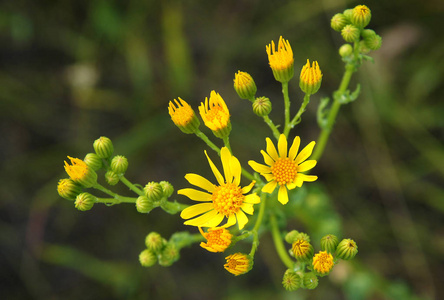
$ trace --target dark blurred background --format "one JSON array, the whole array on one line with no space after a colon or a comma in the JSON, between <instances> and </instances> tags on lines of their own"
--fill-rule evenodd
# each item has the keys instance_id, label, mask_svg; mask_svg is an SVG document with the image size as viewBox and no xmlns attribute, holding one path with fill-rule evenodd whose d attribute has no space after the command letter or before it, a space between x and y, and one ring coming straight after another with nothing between
<instances>
[{"instance_id":1,"label":"dark blurred background","mask_svg":"<svg viewBox=\"0 0 444 300\"><path fill-rule=\"evenodd\" d=\"M368 299L439 299L443 294L444 214L443 87L444 67L444 1L311 1L139 1L13 0L0 3L0 138L1 190L0 223L1 253L0 289L3 299ZM171 122L166 108L170 100L181 97L195 108L214 89L222 95L230 109L233 127L231 142L234 153L245 167L248 159L260 160L259 150L265 148L265 137L271 135L264 123L252 113L250 103L238 98L232 86L235 71L246 71L255 78L259 95L269 96L273 103L272 119L281 124L283 107L280 85L273 80L264 46L282 35L291 42L295 58L296 78L290 84L293 114L304 96L298 89L297 76L307 58L318 61L324 75L321 90L313 97L301 124L295 130L305 144L317 138L316 110L320 97L329 96L338 86L344 68L336 49L343 43L340 34L330 29L330 19L334 14L359 4L369 5L373 15L370 27L383 37L383 47L372 54L376 63L365 63L352 80L351 89L360 81L363 90L357 101L342 108L326 151L316 168L319 179L312 187L312 192L295 208L295 218L286 229L306 230L317 243L323 234L334 233L357 240L360 252L353 262L342 262L312 291L284 292L281 283L284 267L277 256L269 234L262 236L253 271L244 276L234 277L223 269L225 255L208 253L197 245L181 250L182 259L169 268L155 266L146 270L139 265L138 255L144 248L144 236L154 230L166 237L179 230L198 231L184 225L181 219L156 210L148 215L139 214L133 205L106 206L98 204L89 212L76 211L72 202L60 198L56 191L57 180L66 177L62 165L67 155L81 158L92 150L92 142L101 135L113 139L116 154L126 155L130 163L127 178L142 185L150 181L169 180L177 189L188 186L183 174L192 172L213 178L202 151L208 148L194 136L182 134ZM121 185L113 188L124 195L132 195Z\"/></svg>"}]
</instances>

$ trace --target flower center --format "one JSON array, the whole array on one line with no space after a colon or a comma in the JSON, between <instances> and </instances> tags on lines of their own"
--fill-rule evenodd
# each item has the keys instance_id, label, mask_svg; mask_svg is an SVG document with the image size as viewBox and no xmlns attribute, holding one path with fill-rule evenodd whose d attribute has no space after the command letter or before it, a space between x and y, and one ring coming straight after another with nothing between
<instances>
[{"instance_id":1,"label":"flower center","mask_svg":"<svg viewBox=\"0 0 444 300\"><path fill-rule=\"evenodd\" d=\"M245 197L242 193L242 191L240 187L232 183L228 183L217 187L216 188L212 195L212 199L214 208L217 212L224 214L225 216L229 216L233 214L233 213L237 213L243 203Z\"/></svg>"},{"instance_id":2,"label":"flower center","mask_svg":"<svg viewBox=\"0 0 444 300\"><path fill-rule=\"evenodd\" d=\"M172 117L173 122L178 125L185 126L189 123L190 123L194 115L194 113L191 107L189 106L179 106L175 111Z\"/></svg>"},{"instance_id":3,"label":"flower center","mask_svg":"<svg viewBox=\"0 0 444 300\"><path fill-rule=\"evenodd\" d=\"M222 236L224 229L222 228L214 230L213 230L207 233L209 234L206 235L207 243L209 244L225 246L228 246L231 242L231 240L227 239L225 234L225 240Z\"/></svg>"},{"instance_id":4,"label":"flower center","mask_svg":"<svg viewBox=\"0 0 444 300\"><path fill-rule=\"evenodd\" d=\"M278 184L282 186L283 185L288 184L293 182L296 176L297 172L297 166L295 162L286 156L285 158L279 158L274 164L271 168L271 171L274 176L274 178L278 183Z\"/></svg>"},{"instance_id":5,"label":"flower center","mask_svg":"<svg viewBox=\"0 0 444 300\"><path fill-rule=\"evenodd\" d=\"M211 107L206 114L208 121L214 123L216 119L221 125L222 125L226 124L229 117L229 116L224 109L220 106L216 105L216 106Z\"/></svg>"}]
</instances>

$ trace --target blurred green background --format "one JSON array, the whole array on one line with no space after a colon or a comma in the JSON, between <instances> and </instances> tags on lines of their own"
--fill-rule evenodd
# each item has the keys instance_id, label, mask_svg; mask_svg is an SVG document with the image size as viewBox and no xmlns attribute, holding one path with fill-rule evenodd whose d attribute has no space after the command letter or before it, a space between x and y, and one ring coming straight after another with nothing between
<instances>
[{"instance_id":1,"label":"blurred green background","mask_svg":"<svg viewBox=\"0 0 444 300\"><path fill-rule=\"evenodd\" d=\"M33 1L13 0L0 3L0 132L1 192L0 221L1 255L0 288L3 299L400 299L438 299L443 296L442 273L444 266L444 117L444 43L443 26L444 4L441 0L419 1L252 1L119 1L109 0L87 1ZM125 155L131 164L126 177L141 184L168 179L177 188L186 187L184 173L193 172L212 178L202 152L207 147L194 136L182 134L172 123L167 112L168 101L182 97L195 108L214 89L225 99L232 115L231 146L243 165L250 159L260 160L259 151L270 134L265 124L251 113L250 102L239 99L232 87L234 73L240 70L251 73L258 87L258 95L268 96L273 102L272 120L281 123L283 107L280 85L273 80L264 46L282 35L289 40L294 51L296 75L308 58L318 61L324 74L321 90L315 95L295 132L305 144L317 138L316 110L319 99L332 93L338 86L344 68L336 51L343 42L339 34L330 29L330 19L334 14L359 4L367 4L374 14L369 26L383 37L383 47L372 54L376 63L366 63L353 78L351 89L360 81L362 90L359 100L342 108L326 151L315 170L319 179L305 199L294 204L295 220L286 229L307 230L315 240L332 231L358 241L359 253L354 261L337 265L331 275L322 279L315 291L284 292L281 283L284 267L277 257L269 234L262 236L253 271L244 276L234 277L223 269L224 255L209 253L196 245L182 250L181 260L168 268L157 266L147 269L139 266L138 255L144 248L144 236L154 230L167 238L177 230L195 230L184 225L180 218L156 210L148 215L139 214L133 205L112 206L97 205L89 212L78 212L71 202L58 197L56 186L59 178L64 178L63 163L67 155L83 158L87 152L92 152L92 142L101 135L113 139L116 154ZM303 99L296 78L290 84L293 114ZM132 195L120 185L115 189L125 195Z\"/></svg>"}]
</instances>

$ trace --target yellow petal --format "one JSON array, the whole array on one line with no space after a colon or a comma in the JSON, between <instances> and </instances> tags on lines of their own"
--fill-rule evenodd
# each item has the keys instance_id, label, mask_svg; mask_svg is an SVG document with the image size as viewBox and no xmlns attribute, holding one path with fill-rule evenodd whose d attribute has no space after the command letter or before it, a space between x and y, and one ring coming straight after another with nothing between
<instances>
[{"instance_id":1,"label":"yellow petal","mask_svg":"<svg viewBox=\"0 0 444 300\"><path fill-rule=\"evenodd\" d=\"M253 205L248 203L243 203L241 207L241 208L244 212L249 214L252 215L254 211Z\"/></svg>"},{"instance_id":2,"label":"yellow petal","mask_svg":"<svg viewBox=\"0 0 444 300\"><path fill-rule=\"evenodd\" d=\"M235 224L236 222L236 218L234 214L231 214L228 218L227 223L221 227L229 227Z\"/></svg>"},{"instance_id":3,"label":"yellow petal","mask_svg":"<svg viewBox=\"0 0 444 300\"><path fill-rule=\"evenodd\" d=\"M214 216L211 220L201 226L204 227L210 227L210 228L218 226L222 221L224 219L224 215L219 213L218 214Z\"/></svg>"},{"instance_id":4,"label":"yellow petal","mask_svg":"<svg viewBox=\"0 0 444 300\"><path fill-rule=\"evenodd\" d=\"M199 175L190 173L185 175L185 179L191 184L201 188L211 193L214 192L215 188L215 185L205 178Z\"/></svg>"},{"instance_id":5,"label":"yellow petal","mask_svg":"<svg viewBox=\"0 0 444 300\"><path fill-rule=\"evenodd\" d=\"M254 161L250 160L248 163L253 169L255 171L261 173L270 173L271 171L270 167L260 164Z\"/></svg>"},{"instance_id":6,"label":"yellow petal","mask_svg":"<svg viewBox=\"0 0 444 300\"><path fill-rule=\"evenodd\" d=\"M279 156L282 157L287 157L287 151L288 147L287 140L284 134L281 134L279 138L278 143Z\"/></svg>"},{"instance_id":7,"label":"yellow petal","mask_svg":"<svg viewBox=\"0 0 444 300\"><path fill-rule=\"evenodd\" d=\"M289 151L289 155L288 157L292 160L294 160L296 157L297 153L299 149L300 143L300 137L298 136L296 136L293 141L292 146L291 146Z\"/></svg>"},{"instance_id":8,"label":"yellow petal","mask_svg":"<svg viewBox=\"0 0 444 300\"><path fill-rule=\"evenodd\" d=\"M239 210L236 214L239 230L243 229L243 228L248 221L248 219L244 212L241 210Z\"/></svg>"},{"instance_id":9,"label":"yellow petal","mask_svg":"<svg viewBox=\"0 0 444 300\"><path fill-rule=\"evenodd\" d=\"M295 161L296 164L299 164L307 159L312 153L313 149L315 145L315 143L316 142L312 141L302 150L296 158Z\"/></svg>"},{"instance_id":10,"label":"yellow petal","mask_svg":"<svg viewBox=\"0 0 444 300\"><path fill-rule=\"evenodd\" d=\"M196 216L197 215L207 212L212 209L213 209L213 204L211 203L200 203L202 204L197 204L186 208L180 213L181 218L185 219L189 219Z\"/></svg>"},{"instance_id":11,"label":"yellow petal","mask_svg":"<svg viewBox=\"0 0 444 300\"><path fill-rule=\"evenodd\" d=\"M200 191L190 188L186 188L178 191L177 193L186 196L192 200L197 201L211 201L211 194L205 193L207 192Z\"/></svg>"},{"instance_id":12,"label":"yellow petal","mask_svg":"<svg viewBox=\"0 0 444 300\"><path fill-rule=\"evenodd\" d=\"M255 204L260 203L261 200L259 196L255 193L245 196L244 201L246 203Z\"/></svg>"},{"instance_id":13,"label":"yellow petal","mask_svg":"<svg viewBox=\"0 0 444 300\"><path fill-rule=\"evenodd\" d=\"M219 171L209 157L206 151L204 151L209 163L212 170L219 184L219 185L223 185L225 183L224 180L224 179Z\"/></svg>"},{"instance_id":14,"label":"yellow petal","mask_svg":"<svg viewBox=\"0 0 444 300\"><path fill-rule=\"evenodd\" d=\"M270 138L266 138L266 150L269 155L276 161L279 157L277 153L276 149Z\"/></svg>"},{"instance_id":15,"label":"yellow petal","mask_svg":"<svg viewBox=\"0 0 444 300\"><path fill-rule=\"evenodd\" d=\"M316 160L308 160L300 164L297 168L297 172L304 172L311 169L316 166L317 162Z\"/></svg>"},{"instance_id":16,"label":"yellow petal","mask_svg":"<svg viewBox=\"0 0 444 300\"><path fill-rule=\"evenodd\" d=\"M267 165L272 166L273 166L275 162L265 151L261 150L261 154L263 155L264 159L264 161Z\"/></svg>"},{"instance_id":17,"label":"yellow petal","mask_svg":"<svg viewBox=\"0 0 444 300\"><path fill-rule=\"evenodd\" d=\"M286 185L287 189L290 190L294 189L294 188L298 187L298 182L297 178L294 182L287 184Z\"/></svg>"},{"instance_id":18,"label":"yellow petal","mask_svg":"<svg viewBox=\"0 0 444 300\"><path fill-rule=\"evenodd\" d=\"M296 178L299 180L307 181L308 182L312 182L318 179L318 177L314 175L308 175L302 174L298 174Z\"/></svg>"},{"instance_id":19,"label":"yellow petal","mask_svg":"<svg viewBox=\"0 0 444 300\"><path fill-rule=\"evenodd\" d=\"M284 186L280 186L278 194L278 200L281 204L285 205L288 201L288 195L287 188L283 185Z\"/></svg>"},{"instance_id":20,"label":"yellow petal","mask_svg":"<svg viewBox=\"0 0 444 300\"><path fill-rule=\"evenodd\" d=\"M256 182L257 181L253 181L247 186L246 186L241 189L243 195L244 194L245 194L249 192L252 188Z\"/></svg>"},{"instance_id":21,"label":"yellow petal","mask_svg":"<svg viewBox=\"0 0 444 300\"><path fill-rule=\"evenodd\" d=\"M274 175L272 174L266 174L262 173L261 175L268 181L266 182L273 180L274 180Z\"/></svg>"},{"instance_id":22,"label":"yellow petal","mask_svg":"<svg viewBox=\"0 0 444 300\"><path fill-rule=\"evenodd\" d=\"M230 164L231 153L230 152L227 147L222 147L220 154L221 159L224 173L225 179L227 183L232 183L233 176L232 175Z\"/></svg>"},{"instance_id":23,"label":"yellow petal","mask_svg":"<svg viewBox=\"0 0 444 300\"><path fill-rule=\"evenodd\" d=\"M275 189L277 185L277 182L276 181L272 181L268 183L262 188L262 192L265 192L271 194Z\"/></svg>"},{"instance_id":24,"label":"yellow petal","mask_svg":"<svg viewBox=\"0 0 444 300\"><path fill-rule=\"evenodd\" d=\"M241 173L242 169L239 161L236 157L232 156L231 155L230 162L230 166L232 175L234 178L233 183L238 186L239 186L241 178Z\"/></svg>"},{"instance_id":25,"label":"yellow petal","mask_svg":"<svg viewBox=\"0 0 444 300\"><path fill-rule=\"evenodd\" d=\"M213 210L210 211L196 218L184 222L185 225L198 226L202 226L206 223L208 222L218 214L218 212L213 209Z\"/></svg>"}]
</instances>

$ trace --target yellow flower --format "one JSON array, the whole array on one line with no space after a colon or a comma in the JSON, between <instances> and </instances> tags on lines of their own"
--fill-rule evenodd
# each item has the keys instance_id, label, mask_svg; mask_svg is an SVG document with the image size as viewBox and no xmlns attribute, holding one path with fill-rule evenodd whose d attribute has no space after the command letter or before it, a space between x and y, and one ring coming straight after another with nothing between
<instances>
[{"instance_id":1,"label":"yellow flower","mask_svg":"<svg viewBox=\"0 0 444 300\"><path fill-rule=\"evenodd\" d=\"M202 118L206 126L211 129L216 137L223 138L228 136L231 130L230 116L229 111L224 101L220 95L213 90L210 94L210 99L205 98L205 103L202 102L199 107L199 111Z\"/></svg>"},{"instance_id":2,"label":"yellow flower","mask_svg":"<svg viewBox=\"0 0 444 300\"><path fill-rule=\"evenodd\" d=\"M303 67L301 71L300 78L300 87L303 92L310 95L316 93L319 89L321 85L322 77L322 73L320 69L317 61L313 61L312 67L310 67L310 63L308 59L307 58L307 63Z\"/></svg>"},{"instance_id":3,"label":"yellow flower","mask_svg":"<svg viewBox=\"0 0 444 300\"><path fill-rule=\"evenodd\" d=\"M239 71L235 75L234 84L234 88L240 98L250 100L255 97L257 90L256 84L255 83L251 75L245 72Z\"/></svg>"},{"instance_id":4,"label":"yellow flower","mask_svg":"<svg viewBox=\"0 0 444 300\"><path fill-rule=\"evenodd\" d=\"M225 217L228 218L226 224L222 227L228 227L233 225L237 222L241 230L249 220L244 213L253 214L253 204L260 203L260 198L256 193L244 195L250 191L254 185L255 181L243 188L240 187L241 171L241 166L237 158L231 155L230 151L225 147L223 147L220 154L224 172L225 179L210 159L205 151L210 166L217 180L218 185L213 184L202 176L195 174L187 174L185 177L189 183L207 191L205 192L189 188L179 190L178 193L187 196L192 200L202 202L184 209L181 213L182 219L190 219L183 224L188 225L206 227L216 227L223 221Z\"/></svg>"},{"instance_id":5,"label":"yellow flower","mask_svg":"<svg viewBox=\"0 0 444 300\"><path fill-rule=\"evenodd\" d=\"M331 254L326 251L321 251L315 255L313 259L313 269L317 272L324 275L329 273L333 267L334 266L333 257Z\"/></svg>"},{"instance_id":6,"label":"yellow flower","mask_svg":"<svg viewBox=\"0 0 444 300\"><path fill-rule=\"evenodd\" d=\"M266 51L268 55L269 64L273 72L275 79L280 82L288 82L293 77L294 73L294 63L293 52L289 43L288 40L283 39L281 35L278 44L277 50L276 52L274 40L270 44L266 46Z\"/></svg>"},{"instance_id":7,"label":"yellow flower","mask_svg":"<svg viewBox=\"0 0 444 300\"><path fill-rule=\"evenodd\" d=\"M318 163L314 160L305 161L311 154L315 145L314 141L310 143L297 155L300 144L300 138L296 136L287 154L287 140L285 135L281 134L278 141L278 153L270 138L266 139L267 144L266 151L260 150L265 162L268 166L260 164L254 161L248 161L249 165L257 172L259 172L269 182L262 188L262 192L272 193L279 184L278 201L285 205L288 201L288 194L287 189L291 190L297 187L301 187L304 181L312 182L316 180L317 176L311 175L307 175L300 173L311 169Z\"/></svg>"},{"instance_id":8,"label":"yellow flower","mask_svg":"<svg viewBox=\"0 0 444 300\"><path fill-rule=\"evenodd\" d=\"M97 183L97 175L95 171L91 168L83 161L77 158L73 158L68 156L72 165L69 165L65 160L65 167L64 165L65 170L70 177L73 181L82 185L87 188L91 187Z\"/></svg>"},{"instance_id":9,"label":"yellow flower","mask_svg":"<svg viewBox=\"0 0 444 300\"><path fill-rule=\"evenodd\" d=\"M244 274L251 270L252 266L252 260L248 255L241 253L236 253L228 256L226 259L227 263L224 266L225 269L236 276Z\"/></svg>"},{"instance_id":10,"label":"yellow flower","mask_svg":"<svg viewBox=\"0 0 444 300\"><path fill-rule=\"evenodd\" d=\"M224 252L231 243L232 235L227 229L220 227L209 228L206 233L199 227L200 232L207 241L206 243L202 242L200 244L201 247L211 252Z\"/></svg>"},{"instance_id":11,"label":"yellow flower","mask_svg":"<svg viewBox=\"0 0 444 300\"><path fill-rule=\"evenodd\" d=\"M179 97L179 101L174 99L175 104L170 100L168 110L172 120L176 126L184 132L188 134L196 132L200 124L200 123L194 111L188 103L183 100Z\"/></svg>"},{"instance_id":12,"label":"yellow flower","mask_svg":"<svg viewBox=\"0 0 444 300\"><path fill-rule=\"evenodd\" d=\"M292 244L292 250L294 255L296 259L303 261L306 261L312 258L314 250L312 246L308 241L301 239L299 239Z\"/></svg>"}]
</instances>

